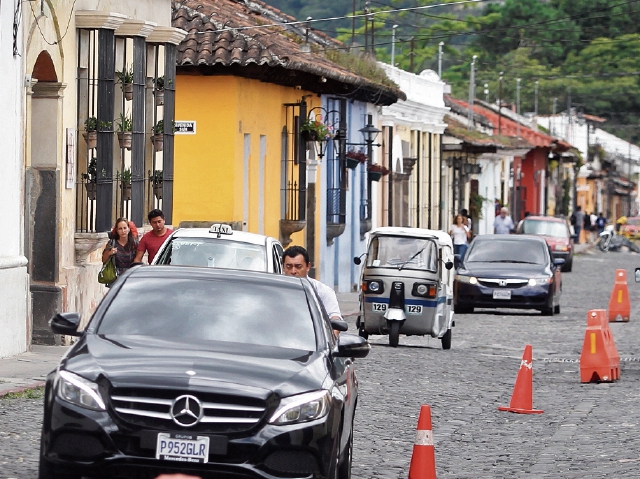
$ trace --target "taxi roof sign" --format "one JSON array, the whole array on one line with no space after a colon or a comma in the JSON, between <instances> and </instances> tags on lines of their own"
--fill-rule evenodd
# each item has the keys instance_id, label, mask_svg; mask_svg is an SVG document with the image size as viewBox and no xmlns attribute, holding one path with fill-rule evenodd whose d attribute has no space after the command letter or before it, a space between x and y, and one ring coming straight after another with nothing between
<instances>
[{"instance_id":1,"label":"taxi roof sign","mask_svg":"<svg viewBox=\"0 0 640 479\"><path fill-rule=\"evenodd\" d=\"M217 233L219 238L221 234L232 235L233 233L231 226L224 224L214 224L210 227L209 232L212 233Z\"/></svg>"}]
</instances>

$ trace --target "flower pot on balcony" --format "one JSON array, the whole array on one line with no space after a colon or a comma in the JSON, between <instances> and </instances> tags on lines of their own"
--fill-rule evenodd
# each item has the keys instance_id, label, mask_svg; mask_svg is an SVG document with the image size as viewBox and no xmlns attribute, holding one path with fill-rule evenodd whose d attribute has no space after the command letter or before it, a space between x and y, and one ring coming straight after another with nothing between
<instances>
[{"instance_id":1,"label":"flower pot on balcony","mask_svg":"<svg viewBox=\"0 0 640 479\"><path fill-rule=\"evenodd\" d=\"M127 150L131 150L132 138L132 132L128 131L123 131L125 132L118 132L117 135L120 148L126 148Z\"/></svg>"},{"instance_id":2,"label":"flower pot on balcony","mask_svg":"<svg viewBox=\"0 0 640 479\"><path fill-rule=\"evenodd\" d=\"M91 149L96 148L97 144L97 131L91 131L83 133L83 136L86 142L88 148Z\"/></svg>"},{"instance_id":3,"label":"flower pot on balcony","mask_svg":"<svg viewBox=\"0 0 640 479\"><path fill-rule=\"evenodd\" d=\"M87 199L90 200L94 200L96 199L97 189L97 184L94 182L87 182L89 183L85 183L85 187L87 194Z\"/></svg>"},{"instance_id":4,"label":"flower pot on balcony","mask_svg":"<svg viewBox=\"0 0 640 479\"><path fill-rule=\"evenodd\" d=\"M125 84L124 85L123 90L125 98L127 101L131 101L133 97L133 84L131 83L127 83Z\"/></svg>"},{"instance_id":5,"label":"flower pot on balcony","mask_svg":"<svg viewBox=\"0 0 640 479\"><path fill-rule=\"evenodd\" d=\"M293 233L300 231L306 226L306 220L280 220L280 233L281 241L282 245L286 248L292 241L290 237Z\"/></svg>"},{"instance_id":6,"label":"flower pot on balcony","mask_svg":"<svg viewBox=\"0 0 640 479\"><path fill-rule=\"evenodd\" d=\"M317 133L316 131L308 130L304 130L306 131L301 131L301 135L304 141L309 142L313 141L317 141Z\"/></svg>"},{"instance_id":7,"label":"flower pot on balcony","mask_svg":"<svg viewBox=\"0 0 640 479\"><path fill-rule=\"evenodd\" d=\"M155 102L156 106L160 106L164 105L164 90L160 90L156 89L154 92L155 98Z\"/></svg>"},{"instance_id":8,"label":"flower pot on balcony","mask_svg":"<svg viewBox=\"0 0 640 479\"><path fill-rule=\"evenodd\" d=\"M132 193L131 191L132 189L131 184L123 184L122 187L122 196L123 200L131 200Z\"/></svg>"},{"instance_id":9,"label":"flower pot on balcony","mask_svg":"<svg viewBox=\"0 0 640 479\"><path fill-rule=\"evenodd\" d=\"M160 152L158 151L163 151L163 139L164 135L162 133L158 133L151 136L151 140L154 146L155 151Z\"/></svg>"},{"instance_id":10,"label":"flower pot on balcony","mask_svg":"<svg viewBox=\"0 0 640 479\"><path fill-rule=\"evenodd\" d=\"M348 157L346 159L346 164L347 168L351 169L355 169L360 163L360 161L356 159Z\"/></svg>"},{"instance_id":11,"label":"flower pot on balcony","mask_svg":"<svg viewBox=\"0 0 640 479\"><path fill-rule=\"evenodd\" d=\"M369 177L371 180L376 182L380 180L382 176L382 173L380 172L373 171L369 171Z\"/></svg>"}]
</instances>

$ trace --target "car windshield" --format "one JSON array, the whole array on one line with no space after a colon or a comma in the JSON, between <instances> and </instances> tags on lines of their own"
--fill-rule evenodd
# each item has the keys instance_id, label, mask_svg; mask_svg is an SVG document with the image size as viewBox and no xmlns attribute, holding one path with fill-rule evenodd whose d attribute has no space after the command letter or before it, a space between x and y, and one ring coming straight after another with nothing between
<instances>
[{"instance_id":1,"label":"car windshield","mask_svg":"<svg viewBox=\"0 0 640 479\"><path fill-rule=\"evenodd\" d=\"M159 258L156 264L199 266L236 269L254 271L266 271L266 255L264 246L240 242L226 239L173 237L170 243Z\"/></svg>"},{"instance_id":2,"label":"car windshield","mask_svg":"<svg viewBox=\"0 0 640 479\"><path fill-rule=\"evenodd\" d=\"M542 235L560 238L567 238L568 236L567 228L565 224L560 222L533 220L524 220L520 232L526 234Z\"/></svg>"},{"instance_id":3,"label":"car windshield","mask_svg":"<svg viewBox=\"0 0 640 479\"><path fill-rule=\"evenodd\" d=\"M546 245L536 241L502 241L496 237L488 241L477 241L472 244L464 260L465 263L489 262L520 263L525 263L538 264L542 265L547 263L547 257L545 254Z\"/></svg>"},{"instance_id":4,"label":"car windshield","mask_svg":"<svg viewBox=\"0 0 640 479\"><path fill-rule=\"evenodd\" d=\"M626 224L636 226L640 226L640 218L628 218Z\"/></svg>"},{"instance_id":5,"label":"car windshield","mask_svg":"<svg viewBox=\"0 0 640 479\"><path fill-rule=\"evenodd\" d=\"M284 285L266 285L256 282L202 279L128 278L111 302L97 328L97 333L101 335L115 335L155 337L180 342L218 341L261 345L312 351L316 351L316 337L310 310L304 290Z\"/></svg>"},{"instance_id":6,"label":"car windshield","mask_svg":"<svg viewBox=\"0 0 640 479\"><path fill-rule=\"evenodd\" d=\"M372 239L369 249L367 259L367 266L372 267L384 267L402 269L417 269L433 271L437 271L437 261L438 257L437 248L434 240L421 238L394 236L377 236Z\"/></svg>"}]
</instances>

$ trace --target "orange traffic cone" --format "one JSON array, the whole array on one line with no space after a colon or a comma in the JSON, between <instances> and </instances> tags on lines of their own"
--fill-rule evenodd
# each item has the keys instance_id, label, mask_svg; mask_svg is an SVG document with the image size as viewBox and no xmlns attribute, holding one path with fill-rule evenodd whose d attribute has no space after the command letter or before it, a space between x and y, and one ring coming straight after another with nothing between
<instances>
[{"instance_id":1,"label":"orange traffic cone","mask_svg":"<svg viewBox=\"0 0 640 479\"><path fill-rule=\"evenodd\" d=\"M436 479L435 455L432 430L431 411L429 405L422 405L420 411L409 472L409 479Z\"/></svg>"},{"instance_id":2,"label":"orange traffic cone","mask_svg":"<svg viewBox=\"0 0 640 479\"><path fill-rule=\"evenodd\" d=\"M630 303L627 280L626 270L617 268L613 290L610 297L608 317L609 322L620 321L628 322L630 319Z\"/></svg>"},{"instance_id":3,"label":"orange traffic cone","mask_svg":"<svg viewBox=\"0 0 640 479\"><path fill-rule=\"evenodd\" d=\"M580 375L582 383L597 382L610 382L619 379L620 375L620 361L619 356L606 316L606 311L602 309L598 310L590 310L587 314L587 325L580 360Z\"/></svg>"},{"instance_id":4,"label":"orange traffic cone","mask_svg":"<svg viewBox=\"0 0 640 479\"><path fill-rule=\"evenodd\" d=\"M532 393L532 345L526 345L518 374L516 380L513 393L509 407L499 407L499 411L506 411L523 414L540 414L544 411L532 409L533 398Z\"/></svg>"}]
</instances>

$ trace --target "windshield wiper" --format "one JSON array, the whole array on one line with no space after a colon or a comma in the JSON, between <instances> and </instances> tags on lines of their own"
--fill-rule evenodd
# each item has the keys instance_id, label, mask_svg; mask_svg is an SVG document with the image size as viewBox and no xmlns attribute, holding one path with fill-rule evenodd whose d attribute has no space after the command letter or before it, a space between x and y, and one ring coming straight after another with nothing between
<instances>
[{"instance_id":1,"label":"windshield wiper","mask_svg":"<svg viewBox=\"0 0 640 479\"><path fill-rule=\"evenodd\" d=\"M536 264L538 263L533 262L517 260L496 260L492 262L505 263L510 263L529 264Z\"/></svg>"},{"instance_id":2,"label":"windshield wiper","mask_svg":"<svg viewBox=\"0 0 640 479\"><path fill-rule=\"evenodd\" d=\"M417 252L404 262L399 265L398 267L398 271L401 271L404 266L410 262L425 250L427 246L427 244L425 244L425 246Z\"/></svg>"}]
</instances>

